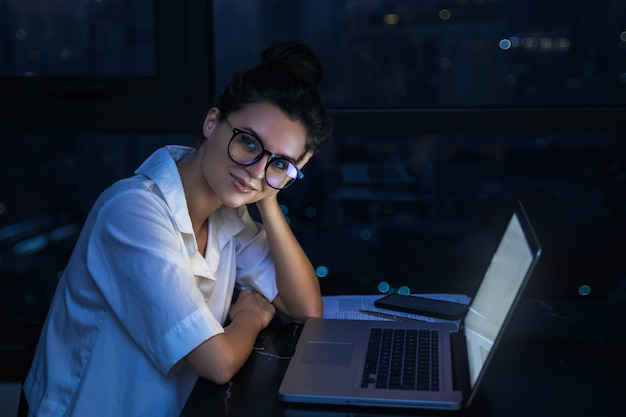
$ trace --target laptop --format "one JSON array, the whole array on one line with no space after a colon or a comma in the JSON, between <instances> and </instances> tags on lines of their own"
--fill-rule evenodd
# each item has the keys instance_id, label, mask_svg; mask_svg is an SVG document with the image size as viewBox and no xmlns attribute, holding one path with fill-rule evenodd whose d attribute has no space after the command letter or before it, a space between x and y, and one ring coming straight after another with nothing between
<instances>
[{"instance_id":1,"label":"laptop","mask_svg":"<svg viewBox=\"0 0 626 417\"><path fill-rule=\"evenodd\" d=\"M541 254L541 248L522 205L518 202L479 287L464 317L455 322L394 321L364 320L310 319L306 321L279 389L279 399L288 403L329 404L393 407L440 410L456 410L466 408L471 404L503 332ZM390 351L392 359L378 358L379 354ZM397 353L405 347L409 352Z\"/></svg>"}]
</instances>

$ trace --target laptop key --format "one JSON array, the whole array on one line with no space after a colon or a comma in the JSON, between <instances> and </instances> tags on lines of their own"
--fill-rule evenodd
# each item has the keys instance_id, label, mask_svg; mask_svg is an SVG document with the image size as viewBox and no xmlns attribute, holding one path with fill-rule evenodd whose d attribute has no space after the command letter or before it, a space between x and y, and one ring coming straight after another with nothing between
<instances>
[{"instance_id":1,"label":"laptop key","mask_svg":"<svg viewBox=\"0 0 626 417\"><path fill-rule=\"evenodd\" d=\"M373 386L380 389L416 390L439 390L438 343L438 331L421 330L385 329L376 328L371 330L368 350L362 378L361 387L366 388Z\"/></svg>"}]
</instances>

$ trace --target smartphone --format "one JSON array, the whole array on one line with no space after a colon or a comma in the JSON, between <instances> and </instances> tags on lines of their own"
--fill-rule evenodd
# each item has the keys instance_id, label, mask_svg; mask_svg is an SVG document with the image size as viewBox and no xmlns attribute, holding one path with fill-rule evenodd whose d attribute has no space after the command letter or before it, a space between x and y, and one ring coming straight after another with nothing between
<instances>
[{"instance_id":1,"label":"smartphone","mask_svg":"<svg viewBox=\"0 0 626 417\"><path fill-rule=\"evenodd\" d=\"M404 295L393 293L374 301L374 305L379 308L410 313L451 320L455 320L461 318L466 312L469 307L465 304L441 300L432 299L424 297Z\"/></svg>"}]
</instances>

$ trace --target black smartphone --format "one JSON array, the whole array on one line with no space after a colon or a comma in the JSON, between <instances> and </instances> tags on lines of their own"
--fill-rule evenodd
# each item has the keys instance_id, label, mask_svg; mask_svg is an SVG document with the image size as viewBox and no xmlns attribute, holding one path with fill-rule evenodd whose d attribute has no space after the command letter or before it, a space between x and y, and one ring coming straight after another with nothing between
<instances>
[{"instance_id":1,"label":"black smartphone","mask_svg":"<svg viewBox=\"0 0 626 417\"><path fill-rule=\"evenodd\" d=\"M374 305L379 308L410 313L451 320L455 320L461 318L466 312L469 307L465 304L441 300L432 299L424 297L404 295L393 293L374 301Z\"/></svg>"}]
</instances>

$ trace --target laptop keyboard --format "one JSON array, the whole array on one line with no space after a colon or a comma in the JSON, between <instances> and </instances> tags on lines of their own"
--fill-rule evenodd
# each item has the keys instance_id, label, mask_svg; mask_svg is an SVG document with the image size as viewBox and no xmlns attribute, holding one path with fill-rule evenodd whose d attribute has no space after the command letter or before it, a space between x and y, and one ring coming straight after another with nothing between
<instances>
[{"instance_id":1,"label":"laptop keyboard","mask_svg":"<svg viewBox=\"0 0 626 417\"><path fill-rule=\"evenodd\" d=\"M368 348L361 386L365 388L372 386L383 389L439 391L439 371L438 330L414 330L373 328L370 332L369 346Z\"/></svg>"}]
</instances>

